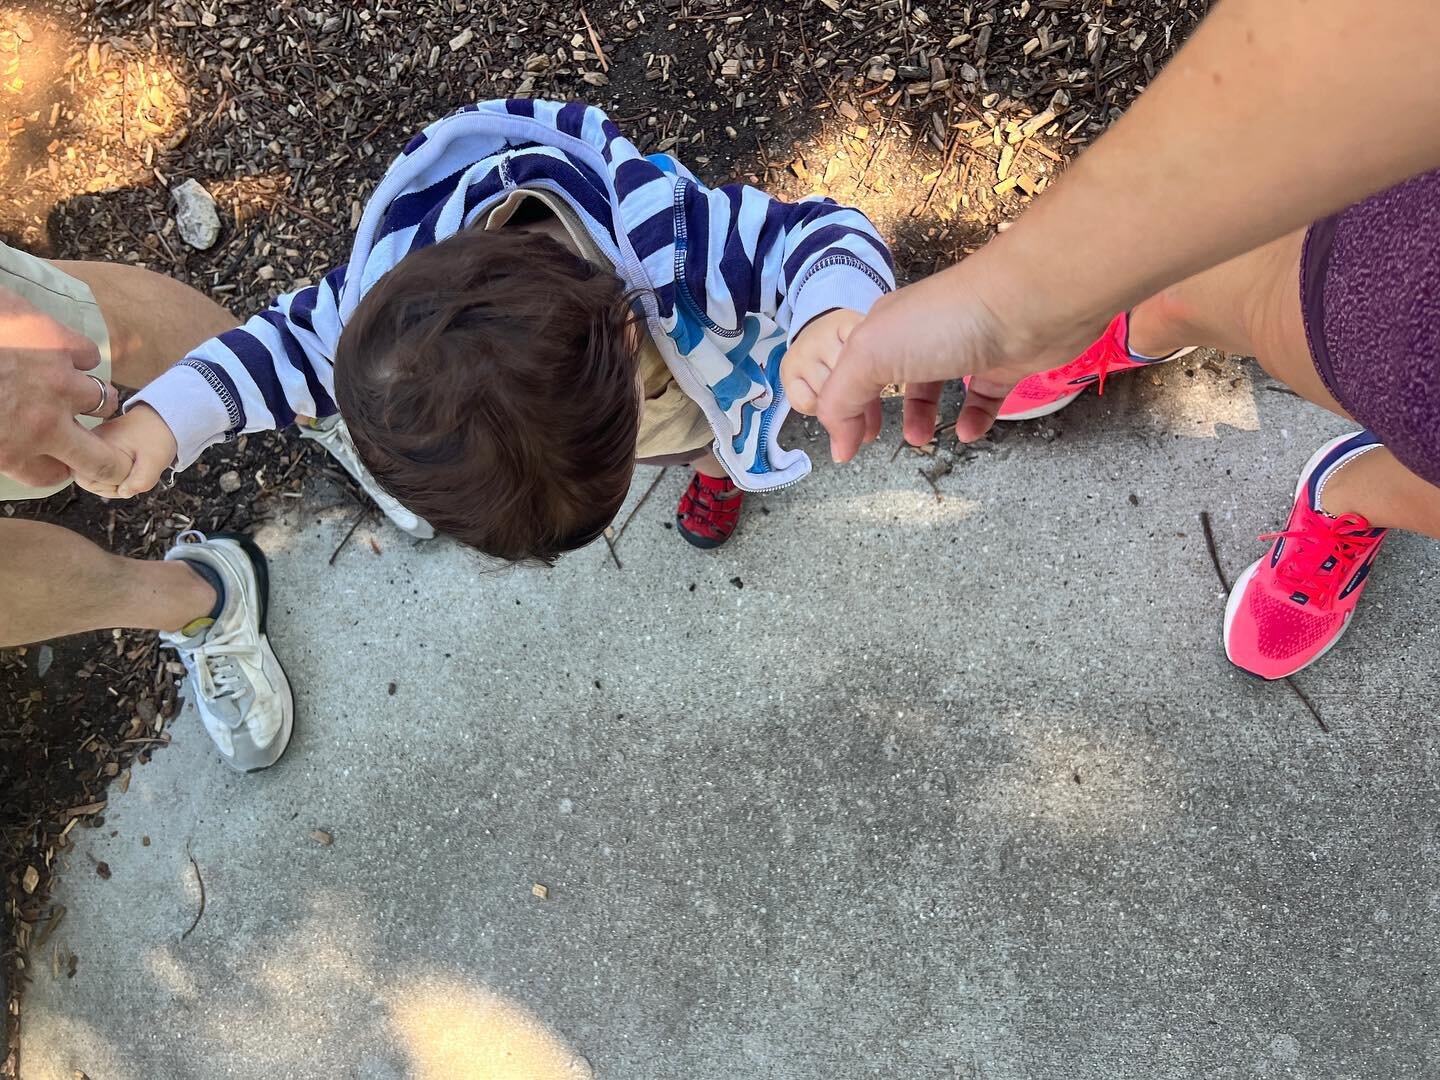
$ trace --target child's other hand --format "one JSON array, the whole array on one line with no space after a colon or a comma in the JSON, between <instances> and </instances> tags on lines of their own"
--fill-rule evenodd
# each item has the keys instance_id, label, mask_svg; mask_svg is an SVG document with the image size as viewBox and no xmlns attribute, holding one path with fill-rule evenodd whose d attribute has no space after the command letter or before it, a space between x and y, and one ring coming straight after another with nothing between
<instances>
[{"instance_id":1,"label":"child's other hand","mask_svg":"<svg viewBox=\"0 0 1440 1080\"><path fill-rule=\"evenodd\" d=\"M849 333L864 319L860 313L847 309L835 309L810 321L790 345L781 362L781 381L794 409L808 415L815 415L820 395L838 359Z\"/></svg>"},{"instance_id":2,"label":"child's other hand","mask_svg":"<svg viewBox=\"0 0 1440 1080\"><path fill-rule=\"evenodd\" d=\"M109 498L129 498L152 489L175 459L177 448L176 441L168 426L158 413L147 404L140 403L121 416L106 422L94 430L94 434L132 459L130 474L117 484L110 484L75 474L77 485L95 494Z\"/></svg>"}]
</instances>

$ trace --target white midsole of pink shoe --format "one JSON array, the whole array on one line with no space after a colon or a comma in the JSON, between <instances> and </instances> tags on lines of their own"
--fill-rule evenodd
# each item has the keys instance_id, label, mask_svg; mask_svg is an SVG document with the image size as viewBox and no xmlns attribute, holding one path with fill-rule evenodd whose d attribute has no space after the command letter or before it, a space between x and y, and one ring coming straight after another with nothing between
<instances>
[{"instance_id":1,"label":"white midsole of pink shoe","mask_svg":"<svg viewBox=\"0 0 1440 1080\"><path fill-rule=\"evenodd\" d=\"M996 416L997 420L1010 422L1037 419L1057 412L1070 404L1085 392L1094 383L1083 386L1072 394L1028 410L1012 413L1001 413ZM1166 357L1155 360L1154 364L1166 363L1183 357L1196 350L1197 346L1183 348ZM1148 367L1153 365L1147 364L1142 366Z\"/></svg>"},{"instance_id":2,"label":"white midsole of pink shoe","mask_svg":"<svg viewBox=\"0 0 1440 1080\"><path fill-rule=\"evenodd\" d=\"M1016 413L1007 413L997 414L996 419L1002 422L1021 421L1041 418L1059 411L1075 400L1084 392L1084 388L1069 396L1060 398L1032 409Z\"/></svg>"}]
</instances>

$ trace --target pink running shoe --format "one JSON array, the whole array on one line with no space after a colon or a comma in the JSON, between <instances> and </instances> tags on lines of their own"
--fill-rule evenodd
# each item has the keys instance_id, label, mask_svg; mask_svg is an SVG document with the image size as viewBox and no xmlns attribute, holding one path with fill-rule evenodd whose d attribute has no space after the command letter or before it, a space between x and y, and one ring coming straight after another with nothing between
<instances>
[{"instance_id":1,"label":"pink running shoe","mask_svg":"<svg viewBox=\"0 0 1440 1080\"><path fill-rule=\"evenodd\" d=\"M1020 382L1005 399L997 416L998 420L1015 421L1039 418L1059 411L1078 397L1093 383L1101 393L1108 374L1177 359L1193 351L1193 347L1180 349L1164 357L1150 358L1132 352L1128 345L1128 312L1116 316L1099 339L1075 360L1056 369L1030 376Z\"/></svg>"},{"instance_id":2,"label":"pink running shoe","mask_svg":"<svg viewBox=\"0 0 1440 1080\"><path fill-rule=\"evenodd\" d=\"M1241 669L1269 680L1284 678L1314 663L1337 643L1346 630L1387 532L1354 513L1332 517L1319 510L1321 489L1327 477L1346 462L1381 444L1368 430L1338 438L1319 449L1302 472L1286 530L1261 536L1274 542L1268 553L1242 573L1231 591L1225 612L1223 639L1228 658Z\"/></svg>"}]
</instances>

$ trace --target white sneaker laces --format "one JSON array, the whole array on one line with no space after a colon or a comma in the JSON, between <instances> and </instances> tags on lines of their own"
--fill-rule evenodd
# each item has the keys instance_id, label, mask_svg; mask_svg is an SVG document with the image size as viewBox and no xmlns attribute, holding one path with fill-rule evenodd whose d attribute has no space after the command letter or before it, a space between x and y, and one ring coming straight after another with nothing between
<instances>
[{"instance_id":1,"label":"white sneaker laces","mask_svg":"<svg viewBox=\"0 0 1440 1080\"><path fill-rule=\"evenodd\" d=\"M197 685L200 692L207 700L214 701L237 697L247 687L237 657L255 657L256 647L240 639L242 627L230 631L219 634L188 651L193 659Z\"/></svg>"}]
</instances>

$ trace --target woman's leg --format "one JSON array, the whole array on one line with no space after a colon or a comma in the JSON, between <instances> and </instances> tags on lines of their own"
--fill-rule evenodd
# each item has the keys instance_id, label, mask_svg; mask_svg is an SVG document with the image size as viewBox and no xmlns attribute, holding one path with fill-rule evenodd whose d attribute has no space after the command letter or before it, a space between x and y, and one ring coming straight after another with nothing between
<instances>
[{"instance_id":1,"label":"woman's leg","mask_svg":"<svg viewBox=\"0 0 1440 1080\"><path fill-rule=\"evenodd\" d=\"M1146 356L1161 356L1187 345L1209 346L1236 355L1255 357L1265 371L1306 399L1342 416L1347 415L1325 386L1316 369L1307 341L1300 296L1300 262L1306 233L1301 230L1195 276L1148 299L1132 310L1130 320L1130 346Z\"/></svg>"},{"instance_id":2,"label":"woman's leg","mask_svg":"<svg viewBox=\"0 0 1440 1080\"><path fill-rule=\"evenodd\" d=\"M1382 447L1358 457L1332 474L1321 492L1321 508L1329 515L1359 514L1376 527L1397 528L1440 540L1440 489L1409 470L1386 449Z\"/></svg>"},{"instance_id":3,"label":"woman's leg","mask_svg":"<svg viewBox=\"0 0 1440 1080\"><path fill-rule=\"evenodd\" d=\"M1144 355L1159 356L1186 345L1206 345L1239 355L1254 356L1267 372L1306 399L1342 416L1349 416L1329 392L1316 369L1306 334L1300 295L1300 264L1305 235L1302 230L1191 278L1141 303L1130 314L1130 344ZM1383 448L1359 456L1334 472L1324 487L1323 509L1331 515L1360 514L1377 527L1398 528L1440 539L1440 489L1410 471Z\"/></svg>"},{"instance_id":4,"label":"woman's leg","mask_svg":"<svg viewBox=\"0 0 1440 1080\"><path fill-rule=\"evenodd\" d=\"M1440 490L1404 467L1391 452L1364 433L1325 443L1311 460L1285 526L1275 534L1269 552L1241 573L1230 593L1223 622L1223 641L1228 658L1242 669L1270 680L1286 677L1316 661L1340 640L1350 621L1387 528L1400 528L1440 538ZM1211 345L1239 355L1255 356L1268 373L1314 403L1348 418L1319 375L1306 332L1300 285L1305 235L1297 233L1194 277L1142 303L1132 313L1130 342L1139 352L1157 357L1186 344Z\"/></svg>"}]
</instances>

